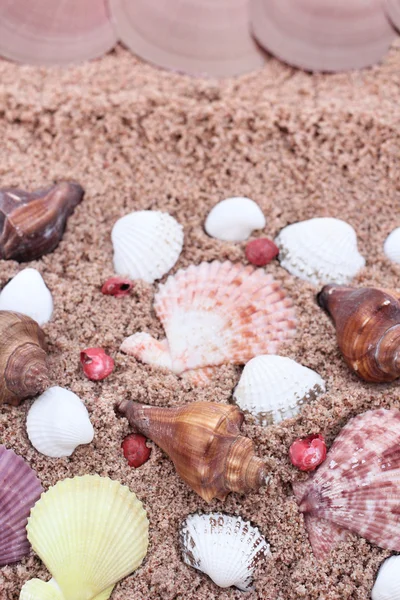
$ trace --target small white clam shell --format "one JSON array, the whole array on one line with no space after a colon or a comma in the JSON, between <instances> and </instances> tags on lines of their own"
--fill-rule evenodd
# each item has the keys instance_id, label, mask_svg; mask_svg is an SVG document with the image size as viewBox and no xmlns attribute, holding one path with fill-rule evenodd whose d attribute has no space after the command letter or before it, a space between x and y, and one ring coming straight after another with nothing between
<instances>
[{"instance_id":1,"label":"small white clam shell","mask_svg":"<svg viewBox=\"0 0 400 600\"><path fill-rule=\"evenodd\" d=\"M205 224L205 229L208 235L214 238L225 241L238 242L248 239L252 232L255 230L264 228L266 223L264 215L258 205L251 199L244 197L232 197L224 200L215 205L208 215Z\"/></svg>"},{"instance_id":2,"label":"small white clam shell","mask_svg":"<svg viewBox=\"0 0 400 600\"><path fill-rule=\"evenodd\" d=\"M392 556L383 562L379 570L371 595L372 600L400 600L400 556Z\"/></svg>"},{"instance_id":3,"label":"small white clam shell","mask_svg":"<svg viewBox=\"0 0 400 600\"><path fill-rule=\"evenodd\" d=\"M339 219L333 218L315 218L290 225L281 230L275 241L280 249L279 258L281 265L290 273L317 286L331 283L348 284L365 264L365 260L358 251L356 234L351 225Z\"/></svg>"},{"instance_id":4,"label":"small white clam shell","mask_svg":"<svg viewBox=\"0 0 400 600\"><path fill-rule=\"evenodd\" d=\"M296 416L304 403L310 401L326 390L325 383L319 374L289 358L276 355L263 355L251 359L245 366L239 382L234 392L234 400L242 410L248 412L254 416L260 424L266 426Z\"/></svg>"},{"instance_id":5,"label":"small white clam shell","mask_svg":"<svg viewBox=\"0 0 400 600\"><path fill-rule=\"evenodd\" d=\"M32 318L40 325L47 323L51 318L53 311L53 301L51 293L47 287L41 275L36 269L30 268L26 268L19 272L3 289L0 294L0 310L6 310L18 312L26 315Z\"/></svg>"},{"instance_id":6,"label":"small white clam shell","mask_svg":"<svg viewBox=\"0 0 400 600\"><path fill-rule=\"evenodd\" d=\"M177 262L183 247L183 228L170 214L157 211L146 210L133 212L119 219L115 224L111 234L114 250L114 267L116 272L121 275L126 275L133 279L141 279L151 284L168 272Z\"/></svg>"},{"instance_id":7,"label":"small white clam shell","mask_svg":"<svg viewBox=\"0 0 400 600\"><path fill-rule=\"evenodd\" d=\"M384 244L384 252L387 257L394 262L400 264L400 226L391 232L387 238Z\"/></svg>"},{"instance_id":8,"label":"small white clam shell","mask_svg":"<svg viewBox=\"0 0 400 600\"><path fill-rule=\"evenodd\" d=\"M86 407L77 395L66 389L55 385L47 390L34 401L27 415L27 433L32 444L38 452L50 457L63 457L71 455L78 445L91 443L95 434Z\"/></svg>"},{"instance_id":9,"label":"small white clam shell","mask_svg":"<svg viewBox=\"0 0 400 600\"><path fill-rule=\"evenodd\" d=\"M208 575L219 587L226 588L234 585L241 590L246 591L251 589L252 578L254 569L258 562L269 554L269 545L258 529L238 516L232 516L221 513L189 515L182 525L181 532L181 541L184 562Z\"/></svg>"}]
</instances>

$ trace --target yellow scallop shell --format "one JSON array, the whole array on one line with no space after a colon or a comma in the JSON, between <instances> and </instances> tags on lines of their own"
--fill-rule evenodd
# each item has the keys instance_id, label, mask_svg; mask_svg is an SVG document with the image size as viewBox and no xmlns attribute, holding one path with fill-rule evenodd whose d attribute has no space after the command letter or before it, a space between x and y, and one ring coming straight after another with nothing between
<instances>
[{"instance_id":1,"label":"yellow scallop shell","mask_svg":"<svg viewBox=\"0 0 400 600\"><path fill-rule=\"evenodd\" d=\"M27 526L28 538L33 548L43 561L54 578L48 583L35 579L26 583L21 591L20 600L107 600L117 582L138 568L147 552L148 542L148 521L142 504L130 490L116 481L98 476L86 475L61 481L44 493L32 510Z\"/></svg>"}]
</instances>

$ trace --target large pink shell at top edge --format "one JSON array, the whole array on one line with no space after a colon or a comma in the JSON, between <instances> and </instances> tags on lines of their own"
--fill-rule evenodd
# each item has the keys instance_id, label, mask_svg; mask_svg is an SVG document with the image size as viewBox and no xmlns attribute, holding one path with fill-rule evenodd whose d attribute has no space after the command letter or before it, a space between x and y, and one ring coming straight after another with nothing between
<instances>
[{"instance_id":1,"label":"large pink shell at top edge","mask_svg":"<svg viewBox=\"0 0 400 600\"><path fill-rule=\"evenodd\" d=\"M140 57L158 66L195 75L222 76L236 75L260 68L264 61L264 55L250 34L248 10L248 0L109 0L111 15L118 35L124 44Z\"/></svg>"},{"instance_id":2,"label":"large pink shell at top edge","mask_svg":"<svg viewBox=\"0 0 400 600\"><path fill-rule=\"evenodd\" d=\"M328 521L337 527L349 530L385 549L400 551L400 411L380 409L366 412L350 420L335 440L324 462L306 483L294 484L294 491L301 511L314 518ZM315 536L314 530L309 541ZM316 524L312 521L311 528Z\"/></svg>"},{"instance_id":3,"label":"large pink shell at top edge","mask_svg":"<svg viewBox=\"0 0 400 600\"><path fill-rule=\"evenodd\" d=\"M0 56L23 63L42 65L52 65L73 63L98 57L104 54L114 46L117 38L110 21L105 0L0 0Z\"/></svg>"},{"instance_id":4,"label":"large pink shell at top edge","mask_svg":"<svg viewBox=\"0 0 400 600\"><path fill-rule=\"evenodd\" d=\"M400 0L383 0L384 8L387 15L395 28L400 31Z\"/></svg>"},{"instance_id":5,"label":"large pink shell at top edge","mask_svg":"<svg viewBox=\"0 0 400 600\"><path fill-rule=\"evenodd\" d=\"M32 508L44 490L34 472L24 459L0 444L0 566L17 562L30 552L30 545L27 539L26 527L28 517Z\"/></svg>"},{"instance_id":6,"label":"large pink shell at top edge","mask_svg":"<svg viewBox=\"0 0 400 600\"><path fill-rule=\"evenodd\" d=\"M383 58L396 35L384 13L382 0L251 0L250 13L252 31L260 44L277 57L291 65L312 71L343 71L366 67L377 63Z\"/></svg>"}]
</instances>

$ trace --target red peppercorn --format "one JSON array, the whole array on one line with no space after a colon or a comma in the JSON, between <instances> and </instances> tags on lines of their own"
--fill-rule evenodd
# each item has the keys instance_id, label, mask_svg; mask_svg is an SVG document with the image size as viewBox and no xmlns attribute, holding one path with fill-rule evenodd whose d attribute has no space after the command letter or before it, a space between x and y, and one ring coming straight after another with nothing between
<instances>
[{"instance_id":1,"label":"red peppercorn","mask_svg":"<svg viewBox=\"0 0 400 600\"><path fill-rule=\"evenodd\" d=\"M146 440L145 436L138 434L129 434L123 441L121 445L123 450L124 457L127 459L129 466L137 468L144 464L148 459L151 453L151 449L146 445Z\"/></svg>"},{"instance_id":2,"label":"red peppercorn","mask_svg":"<svg viewBox=\"0 0 400 600\"><path fill-rule=\"evenodd\" d=\"M125 296L129 294L133 286L133 282L127 278L119 277L111 277L104 283L101 289L101 292L106 295L111 295L117 297L117 298Z\"/></svg>"},{"instance_id":3,"label":"red peppercorn","mask_svg":"<svg viewBox=\"0 0 400 600\"><path fill-rule=\"evenodd\" d=\"M279 248L270 240L266 238L261 238L250 241L246 246L245 251L247 260L252 264L260 267L266 265L272 261L279 253Z\"/></svg>"},{"instance_id":4,"label":"red peppercorn","mask_svg":"<svg viewBox=\"0 0 400 600\"><path fill-rule=\"evenodd\" d=\"M80 352L80 359L85 375L91 380L95 381L104 379L110 375L114 368L114 360L109 356L105 352L102 348L88 348Z\"/></svg>"},{"instance_id":5,"label":"red peppercorn","mask_svg":"<svg viewBox=\"0 0 400 600\"><path fill-rule=\"evenodd\" d=\"M318 434L314 434L302 439L302 438L296 440L291 446L289 450L289 454L292 464L303 471L312 471L324 461L327 453L325 441L322 435Z\"/></svg>"}]
</instances>

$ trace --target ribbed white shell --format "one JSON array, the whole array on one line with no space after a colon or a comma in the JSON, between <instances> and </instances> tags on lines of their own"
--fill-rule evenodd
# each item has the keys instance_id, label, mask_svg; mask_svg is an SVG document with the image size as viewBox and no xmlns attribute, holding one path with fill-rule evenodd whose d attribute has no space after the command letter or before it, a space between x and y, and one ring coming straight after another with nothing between
<instances>
[{"instance_id":1,"label":"ribbed white shell","mask_svg":"<svg viewBox=\"0 0 400 600\"><path fill-rule=\"evenodd\" d=\"M234 392L234 399L241 409L252 414L260 424L266 426L296 416L304 403L313 399L325 391L325 381L314 371L289 358L275 355L262 355L252 359L246 364L239 382Z\"/></svg>"},{"instance_id":2,"label":"ribbed white shell","mask_svg":"<svg viewBox=\"0 0 400 600\"><path fill-rule=\"evenodd\" d=\"M133 279L141 279L151 284L168 272L176 263L182 250L184 237L182 226L171 216L167 213L149 210L147 211L137 211L120 218L115 224L111 234L114 250L114 267L116 272L121 275L126 275Z\"/></svg>"},{"instance_id":3,"label":"ribbed white shell","mask_svg":"<svg viewBox=\"0 0 400 600\"><path fill-rule=\"evenodd\" d=\"M292 274L317 286L331 283L348 284L365 264L365 260L358 251L356 234L351 225L339 219L333 218L315 218L290 225L281 230L275 241L280 249L279 258L281 265Z\"/></svg>"},{"instance_id":4,"label":"ribbed white shell","mask_svg":"<svg viewBox=\"0 0 400 600\"><path fill-rule=\"evenodd\" d=\"M251 590L252 576L257 562L269 554L269 546L257 528L252 526L239 516L232 516L219 513L189 515L182 525L181 534L181 541L184 562L207 574L219 587L225 588L235 586L244 591Z\"/></svg>"},{"instance_id":5,"label":"ribbed white shell","mask_svg":"<svg viewBox=\"0 0 400 600\"><path fill-rule=\"evenodd\" d=\"M47 323L51 318L53 310L53 301L51 293L47 287L41 275L36 269L30 268L26 268L19 272L3 289L0 294L0 310L6 310L18 312L26 315L32 318L40 325Z\"/></svg>"},{"instance_id":6,"label":"ribbed white shell","mask_svg":"<svg viewBox=\"0 0 400 600\"><path fill-rule=\"evenodd\" d=\"M232 197L224 200L215 205L208 215L205 224L205 229L208 235L219 240L237 242L243 241L249 238L253 230L263 229L266 223L264 215L258 205L251 199L244 197Z\"/></svg>"},{"instance_id":7,"label":"ribbed white shell","mask_svg":"<svg viewBox=\"0 0 400 600\"><path fill-rule=\"evenodd\" d=\"M372 600L400 600L400 556L392 556L383 562L379 570L371 595Z\"/></svg>"},{"instance_id":8,"label":"ribbed white shell","mask_svg":"<svg viewBox=\"0 0 400 600\"><path fill-rule=\"evenodd\" d=\"M400 264L400 226L391 232L387 238L384 244L384 252L387 257L394 262Z\"/></svg>"},{"instance_id":9,"label":"ribbed white shell","mask_svg":"<svg viewBox=\"0 0 400 600\"><path fill-rule=\"evenodd\" d=\"M48 389L34 402L28 413L27 420L27 433L32 444L38 452L50 457L61 457L70 456L78 445L90 443L93 439L94 431L86 407L77 395L66 389L56 386Z\"/></svg>"}]
</instances>

